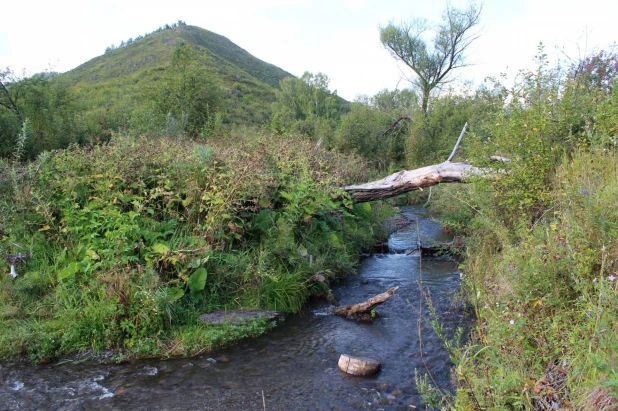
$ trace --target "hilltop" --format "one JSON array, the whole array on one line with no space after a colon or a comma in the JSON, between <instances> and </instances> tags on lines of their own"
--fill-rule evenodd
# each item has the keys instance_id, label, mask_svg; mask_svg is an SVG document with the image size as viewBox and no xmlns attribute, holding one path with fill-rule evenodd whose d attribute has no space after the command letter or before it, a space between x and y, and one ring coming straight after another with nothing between
<instances>
[{"instance_id":1,"label":"hilltop","mask_svg":"<svg viewBox=\"0 0 618 411\"><path fill-rule=\"evenodd\" d=\"M181 25L175 27L158 31L124 46L110 50L104 54L93 59L62 75L69 84L74 86L79 98L84 99L90 111L114 115L123 107L145 104L145 94L157 85L169 69L173 52L181 43L190 46L198 59L200 68L208 78L211 84L218 88L221 100L225 103L223 108L226 122L233 123L261 123L268 119L270 102L274 101L274 92L282 79L294 76L284 70L255 57L225 37L195 26Z\"/></svg>"}]
</instances>

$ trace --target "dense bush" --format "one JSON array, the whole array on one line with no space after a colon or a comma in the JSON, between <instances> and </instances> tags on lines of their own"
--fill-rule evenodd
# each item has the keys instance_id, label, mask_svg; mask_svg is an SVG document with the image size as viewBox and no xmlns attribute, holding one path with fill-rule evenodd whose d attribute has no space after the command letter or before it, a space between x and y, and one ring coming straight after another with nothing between
<instances>
[{"instance_id":1,"label":"dense bush","mask_svg":"<svg viewBox=\"0 0 618 411\"><path fill-rule=\"evenodd\" d=\"M309 296L323 293L328 284L309 281L318 272L330 280L351 272L361 249L371 244L375 214L369 205L355 206L336 188L351 180L366 179L364 164L360 159L324 151L300 139L267 135L228 138L205 145L183 140L116 135L106 144L46 153L25 168L3 167L0 252L4 255L26 254L29 258L19 266L16 280L4 275L0 281L1 301L2 355L27 354L37 360L88 349L123 349L135 355L188 354L220 343L221 336L260 332L264 325L225 333L197 321L196 314L216 309L263 308L289 312L298 311Z\"/></svg>"}]
</instances>

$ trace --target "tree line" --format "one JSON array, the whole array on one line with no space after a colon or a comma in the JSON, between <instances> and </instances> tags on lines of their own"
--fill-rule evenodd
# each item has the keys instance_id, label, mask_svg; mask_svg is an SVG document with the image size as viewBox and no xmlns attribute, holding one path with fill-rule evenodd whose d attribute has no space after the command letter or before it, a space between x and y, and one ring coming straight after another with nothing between
<instances>
[{"instance_id":1,"label":"tree line","mask_svg":"<svg viewBox=\"0 0 618 411\"><path fill-rule=\"evenodd\" d=\"M105 54L117 49L133 44L133 43L151 35L165 30L169 30L178 27L186 26L186 22L180 19L176 22L171 24L166 24L151 32L143 35L139 35L135 38L130 38L126 41L122 40L117 47L113 44L105 48Z\"/></svg>"}]
</instances>

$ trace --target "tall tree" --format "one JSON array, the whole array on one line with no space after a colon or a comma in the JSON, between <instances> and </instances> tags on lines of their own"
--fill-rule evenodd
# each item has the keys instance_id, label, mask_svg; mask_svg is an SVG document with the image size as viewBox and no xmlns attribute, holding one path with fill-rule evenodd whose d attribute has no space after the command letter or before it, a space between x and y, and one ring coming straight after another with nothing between
<instances>
[{"instance_id":1,"label":"tall tree","mask_svg":"<svg viewBox=\"0 0 618 411\"><path fill-rule=\"evenodd\" d=\"M323 73L313 74L306 71L301 78L288 77L280 81L280 90L275 91L276 99L272 106L273 114L271 121L271 127L279 133L288 132L297 133L317 140L322 138L328 148L332 142L334 132L342 110L342 106L336 91L329 91L329 77Z\"/></svg>"},{"instance_id":2,"label":"tall tree","mask_svg":"<svg viewBox=\"0 0 618 411\"><path fill-rule=\"evenodd\" d=\"M427 113L430 94L435 88L448 81L452 70L466 66L465 57L465 52L473 41L478 38L478 32L473 30L480 22L481 9L472 4L467 9L462 10L448 6L442 16L443 21L434 28L424 19L420 18L414 19L410 22L405 22L398 26L391 22L386 27L380 28L380 39L383 45L393 56L405 64L417 75L413 83L419 90L421 94L421 105L423 112ZM425 40L427 31L433 31L435 35L430 44Z\"/></svg>"},{"instance_id":3,"label":"tall tree","mask_svg":"<svg viewBox=\"0 0 618 411\"><path fill-rule=\"evenodd\" d=\"M156 109L163 118L172 116L176 120L184 124L184 131L190 136L198 136L203 128L219 108L219 88L211 81L197 52L189 44L181 43L172 53L170 66L167 68L165 76L160 86L154 93L155 105Z\"/></svg>"},{"instance_id":4,"label":"tall tree","mask_svg":"<svg viewBox=\"0 0 618 411\"><path fill-rule=\"evenodd\" d=\"M10 91L11 84L18 83L19 78L15 74L9 67L0 70L0 106L1 106L11 111L17 118L20 124L23 123L23 117L17 104L20 96L20 88Z\"/></svg>"}]
</instances>

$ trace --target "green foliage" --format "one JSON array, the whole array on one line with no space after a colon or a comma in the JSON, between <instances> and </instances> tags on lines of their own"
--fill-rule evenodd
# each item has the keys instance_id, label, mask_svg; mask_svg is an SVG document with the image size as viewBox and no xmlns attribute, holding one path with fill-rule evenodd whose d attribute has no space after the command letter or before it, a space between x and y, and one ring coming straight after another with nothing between
<instances>
[{"instance_id":1,"label":"green foliage","mask_svg":"<svg viewBox=\"0 0 618 411\"><path fill-rule=\"evenodd\" d=\"M365 179L366 165L356 157L325 151L306 141L253 133L249 136L211 139L209 146L167 138L115 135L108 144L80 148L76 146L44 156L18 170L2 162L0 178L1 200L0 253L25 253L29 258L18 267L19 277L0 277L1 356L26 355L39 362L77 351L116 350L130 356L189 354L202 349L198 342L214 347L238 337L264 331L264 325L257 325L250 331L215 331L197 321L196 314L216 309L261 308L297 312L310 295L323 293L325 285L310 284L309 277L321 271L330 279L350 273L363 247L372 244L373 227L381 222L380 207L357 210L337 188L354 179Z\"/></svg>"},{"instance_id":2,"label":"green foliage","mask_svg":"<svg viewBox=\"0 0 618 411\"><path fill-rule=\"evenodd\" d=\"M314 74L305 72L301 78L286 78L280 81L280 90L275 91L276 101L272 105L273 116L271 122L271 128L279 134L295 133L318 140L322 139L329 148L332 144L334 131L343 108L340 100L337 96L336 91L332 92L328 89L329 81L328 77L322 73Z\"/></svg>"},{"instance_id":3,"label":"green foliage","mask_svg":"<svg viewBox=\"0 0 618 411\"><path fill-rule=\"evenodd\" d=\"M54 73L42 73L30 77L20 78L8 68L0 72L0 157L7 157L12 155L20 159L32 159L42 151L66 147L69 143L80 141L82 130L75 120L76 108L72 91L67 83L58 75ZM15 155L17 149L19 155Z\"/></svg>"},{"instance_id":4,"label":"green foliage","mask_svg":"<svg viewBox=\"0 0 618 411\"><path fill-rule=\"evenodd\" d=\"M488 133L483 127L497 112L501 112L506 94L501 87L493 85L492 89L482 86L473 92L467 88L456 93L452 91L430 100L427 114L416 112L412 117L406 148L408 166L419 167L442 162L447 159L458 137L466 122L469 124L467 135L472 134L481 139L487 138ZM470 137L467 137L457 153L456 158L452 161L457 161L467 157L466 148Z\"/></svg>"},{"instance_id":5,"label":"green foliage","mask_svg":"<svg viewBox=\"0 0 618 411\"><path fill-rule=\"evenodd\" d=\"M170 65L166 70L157 87L151 90L151 98L153 102L154 111L158 118L159 127L165 130L164 134L174 136L187 134L193 137L201 134L208 124L212 123L219 105L219 91L212 83L206 70L201 67L197 52L189 45L181 42L172 53ZM152 127L152 123L147 126Z\"/></svg>"},{"instance_id":6,"label":"green foliage","mask_svg":"<svg viewBox=\"0 0 618 411\"><path fill-rule=\"evenodd\" d=\"M457 374L466 388L459 399L470 405L473 397L482 407L500 408L515 407L532 408L532 403L543 398L543 378L555 363L568 370L566 386L559 387L561 399L575 405L588 396L594 388L603 387L610 388L616 381L615 373L618 327L616 305L618 294L616 287L617 216L615 211L616 169L616 154L600 151L578 152L562 162L551 182L553 189L547 193L553 205L529 231L518 231L517 240L501 239L499 254L485 234L473 240L465 271L465 286L471 292L477 316L477 326L474 340L462 354ZM493 219L481 224L481 229L495 232L505 224Z\"/></svg>"},{"instance_id":7,"label":"green foliage","mask_svg":"<svg viewBox=\"0 0 618 411\"><path fill-rule=\"evenodd\" d=\"M615 352L618 347L616 313L616 261L618 219L615 212L616 160L613 138L612 113L615 102L613 90L590 86L589 79L565 76L563 69L548 69L541 47L536 71L523 71L512 89L496 86L497 95L508 94L508 104L475 129L473 143L464 148L474 163L497 171L467 187L445 187L438 191L435 206L444 209L449 228L468 236L466 258L463 268L463 284L476 316L472 339L454 359L459 388L453 400L457 409L540 409L553 401L563 407L590 407L590 396L602 388L607 395L616 395ZM494 164L488 161L487 154L497 154L509 160Z\"/></svg>"},{"instance_id":8,"label":"green foliage","mask_svg":"<svg viewBox=\"0 0 618 411\"><path fill-rule=\"evenodd\" d=\"M337 132L336 141L336 147L345 152L351 152L355 151L370 161L379 171L388 171L400 167L405 157L405 144L410 128L411 117L415 111L416 96L408 90L391 92L384 90L372 98L353 103L350 111L343 116Z\"/></svg>"}]
</instances>

